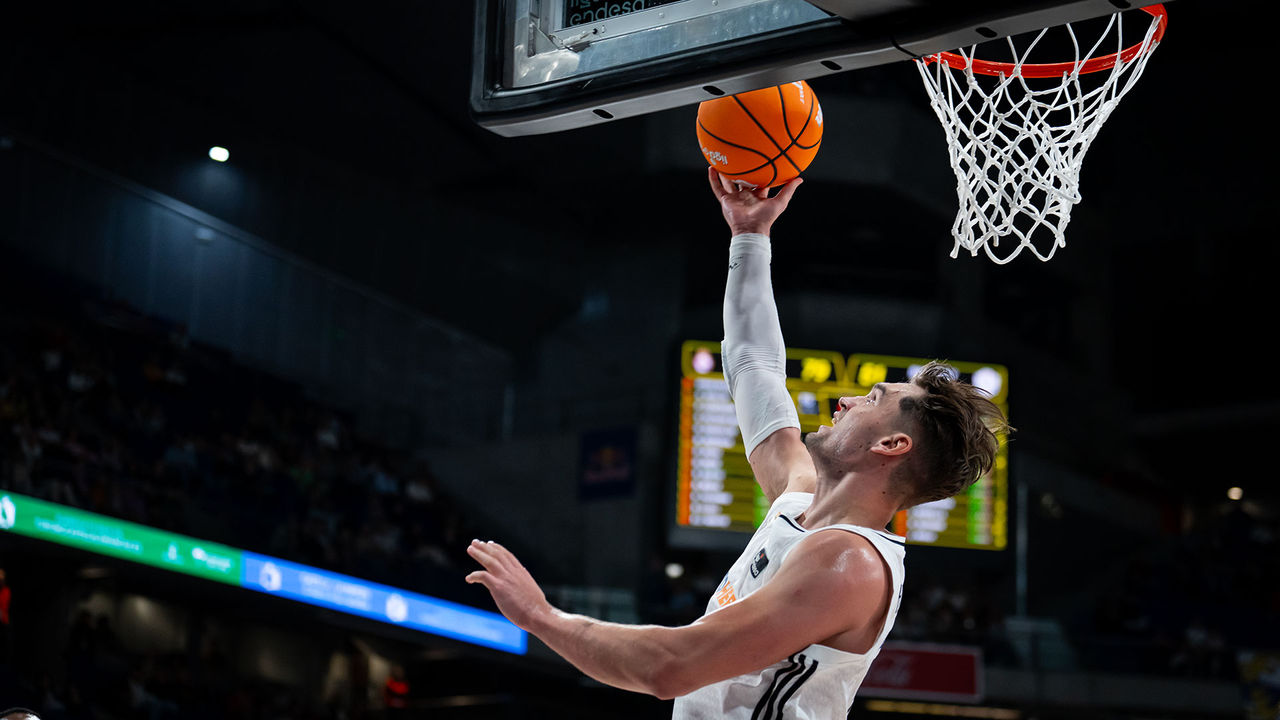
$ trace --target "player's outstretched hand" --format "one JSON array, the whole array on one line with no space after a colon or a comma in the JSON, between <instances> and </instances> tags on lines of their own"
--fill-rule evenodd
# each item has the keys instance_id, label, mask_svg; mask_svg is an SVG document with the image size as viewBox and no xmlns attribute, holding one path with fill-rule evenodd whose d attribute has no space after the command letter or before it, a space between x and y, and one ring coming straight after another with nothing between
<instances>
[{"instance_id":1,"label":"player's outstretched hand","mask_svg":"<svg viewBox=\"0 0 1280 720\"><path fill-rule=\"evenodd\" d=\"M768 188L754 189L740 186L724 177L713 168L708 168L708 178L712 189L719 202L724 217L734 235L749 233L769 234L772 224L786 208L798 186L804 181L797 177L783 185L774 197L770 198Z\"/></svg>"},{"instance_id":2,"label":"player's outstretched hand","mask_svg":"<svg viewBox=\"0 0 1280 720\"><path fill-rule=\"evenodd\" d=\"M468 554L483 566L484 570L472 572L466 578L466 583L480 583L489 590L501 612L517 626L527 631L531 631L531 626L541 613L550 613L552 609L545 596L529 573L510 551L496 542L473 540L467 549Z\"/></svg>"}]
</instances>

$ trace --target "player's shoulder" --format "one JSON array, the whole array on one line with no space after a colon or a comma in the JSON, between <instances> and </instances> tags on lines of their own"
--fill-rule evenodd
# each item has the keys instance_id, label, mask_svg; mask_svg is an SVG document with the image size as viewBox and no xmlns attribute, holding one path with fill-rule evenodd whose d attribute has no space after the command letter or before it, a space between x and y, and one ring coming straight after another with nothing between
<instances>
[{"instance_id":1,"label":"player's shoulder","mask_svg":"<svg viewBox=\"0 0 1280 720\"><path fill-rule=\"evenodd\" d=\"M857 585L886 579L888 571L885 560L878 549L870 539L858 533L830 529L820 532L815 532L809 537L805 538L792 554L798 564L805 566L808 571L822 574L835 582Z\"/></svg>"}]
</instances>

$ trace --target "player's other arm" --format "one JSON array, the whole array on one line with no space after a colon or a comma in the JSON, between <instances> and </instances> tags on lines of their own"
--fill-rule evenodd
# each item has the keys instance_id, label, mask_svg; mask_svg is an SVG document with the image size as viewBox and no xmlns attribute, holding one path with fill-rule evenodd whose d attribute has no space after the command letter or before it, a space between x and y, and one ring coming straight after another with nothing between
<instances>
[{"instance_id":1,"label":"player's other arm","mask_svg":"<svg viewBox=\"0 0 1280 720\"><path fill-rule=\"evenodd\" d=\"M785 347L770 279L770 233L772 225L786 207L801 180L792 180L771 199L767 190L740 189L709 168L708 177L732 234L723 310L724 330L722 362L752 470L769 502L788 491L813 492L816 472L800 437L798 415L785 383Z\"/></svg>"},{"instance_id":2,"label":"player's other arm","mask_svg":"<svg viewBox=\"0 0 1280 720\"><path fill-rule=\"evenodd\" d=\"M514 556L494 543L473 543L468 552L486 568L468 576L467 581L482 583L491 591L500 610L516 624L531 633L588 676L611 686L670 699L719 681L763 669L814 643L821 643L841 633L881 627L888 605L889 569L869 541L847 532L822 532L804 540L773 579L751 595L683 627L620 625L560 611L551 606Z\"/></svg>"}]
</instances>

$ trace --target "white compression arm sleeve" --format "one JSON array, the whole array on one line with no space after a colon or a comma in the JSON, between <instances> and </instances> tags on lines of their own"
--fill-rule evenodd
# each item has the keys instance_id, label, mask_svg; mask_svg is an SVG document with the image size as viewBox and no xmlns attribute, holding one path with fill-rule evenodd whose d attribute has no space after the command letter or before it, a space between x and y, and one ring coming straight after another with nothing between
<instances>
[{"instance_id":1,"label":"white compression arm sleeve","mask_svg":"<svg viewBox=\"0 0 1280 720\"><path fill-rule=\"evenodd\" d=\"M788 427L800 428L798 414L785 382L785 347L772 290L770 274L770 237L759 234L741 234L733 237L730 244L730 261L723 308L724 336L721 354L724 373L732 397L748 458L758 445L777 430Z\"/></svg>"}]
</instances>

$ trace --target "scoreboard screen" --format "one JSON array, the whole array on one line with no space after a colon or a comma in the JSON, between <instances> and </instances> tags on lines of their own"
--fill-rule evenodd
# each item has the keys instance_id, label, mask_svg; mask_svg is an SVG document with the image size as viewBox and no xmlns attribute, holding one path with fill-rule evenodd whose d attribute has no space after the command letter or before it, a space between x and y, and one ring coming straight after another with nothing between
<instances>
[{"instance_id":1,"label":"scoreboard screen","mask_svg":"<svg viewBox=\"0 0 1280 720\"><path fill-rule=\"evenodd\" d=\"M769 506L751 471L721 363L720 342L688 341L682 345L675 508L671 539L673 545L729 550L739 548L764 518ZM959 496L923 504L897 514L887 529L908 539L908 543L958 548L1003 549L1008 542L1007 515L1007 446L1002 438L993 470ZM867 394L876 382L907 382L929 359L860 354L848 355L831 351L787 348L786 383L797 408L803 434L830 423L840 397ZM1007 415L1008 371L1001 365L949 361L963 380L986 390Z\"/></svg>"}]
</instances>

